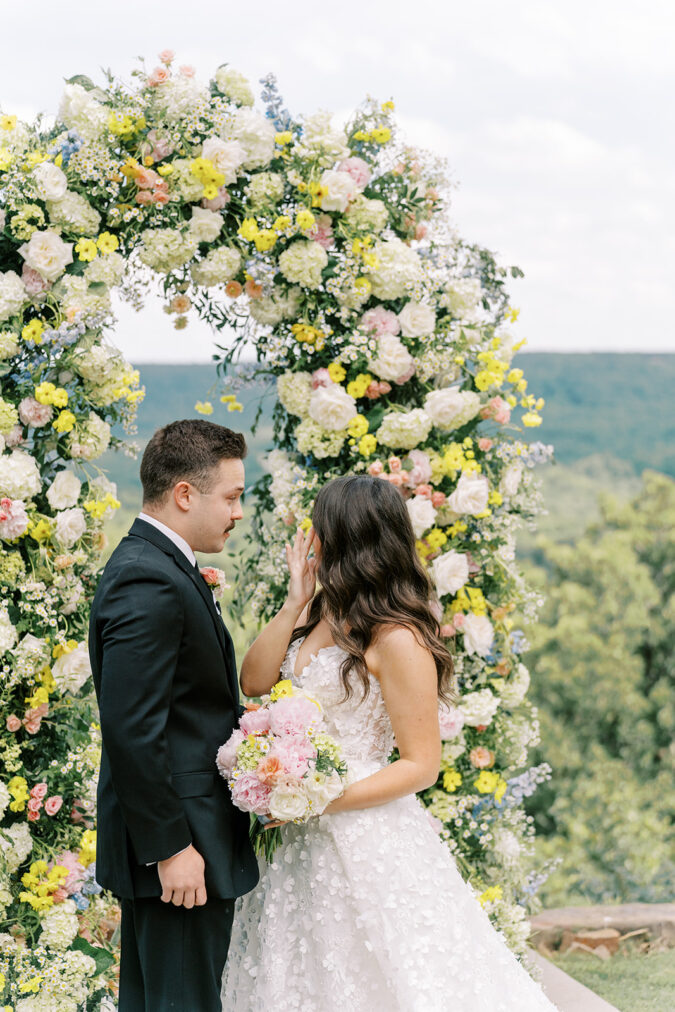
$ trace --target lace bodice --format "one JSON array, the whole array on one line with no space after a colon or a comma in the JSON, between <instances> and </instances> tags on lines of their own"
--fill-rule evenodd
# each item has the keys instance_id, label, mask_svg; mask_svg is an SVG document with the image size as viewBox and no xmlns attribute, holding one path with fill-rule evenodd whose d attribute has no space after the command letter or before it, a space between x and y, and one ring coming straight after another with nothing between
<instances>
[{"instance_id":1,"label":"lace bodice","mask_svg":"<svg viewBox=\"0 0 675 1012\"><path fill-rule=\"evenodd\" d=\"M350 768L358 764L380 767L385 765L394 747L394 736L378 680L370 674L370 691L364 700L358 685L353 695L346 701L339 669L346 653L340 646L332 645L319 649L301 671L295 674L294 669L303 637L296 640L289 647L281 669L282 677L291 679L295 685L305 691L319 702L323 710L325 732L330 735L340 744L343 756Z\"/></svg>"}]
</instances>

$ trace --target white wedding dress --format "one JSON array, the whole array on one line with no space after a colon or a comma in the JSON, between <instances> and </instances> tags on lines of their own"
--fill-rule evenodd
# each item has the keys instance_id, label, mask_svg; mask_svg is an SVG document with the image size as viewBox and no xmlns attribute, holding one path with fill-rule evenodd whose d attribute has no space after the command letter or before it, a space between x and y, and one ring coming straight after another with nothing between
<instances>
[{"instance_id":1,"label":"white wedding dress","mask_svg":"<svg viewBox=\"0 0 675 1012\"><path fill-rule=\"evenodd\" d=\"M444 1012L554 1012L555 1008L512 954L456 868L449 851L437 835L417 798L413 795L376 807L314 818L304 825L286 825L272 864L263 866L257 888L237 901L222 995L224 1012ZM339 669L345 653L336 645L319 650L298 677L292 673L301 640L294 641L287 654L281 672L322 704L327 731L339 742L353 779L360 779L385 766L393 747L392 729L377 680L371 676L371 689L364 702L357 696L344 703Z\"/></svg>"}]
</instances>

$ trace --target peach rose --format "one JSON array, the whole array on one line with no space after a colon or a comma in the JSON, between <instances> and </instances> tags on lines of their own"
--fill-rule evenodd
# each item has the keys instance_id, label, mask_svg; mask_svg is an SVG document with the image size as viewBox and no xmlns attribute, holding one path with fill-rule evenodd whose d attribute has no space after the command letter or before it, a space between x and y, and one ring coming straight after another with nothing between
<instances>
[{"instance_id":1,"label":"peach rose","mask_svg":"<svg viewBox=\"0 0 675 1012\"><path fill-rule=\"evenodd\" d=\"M388 465L391 472L394 473L401 471L401 459L395 456L391 456L388 461Z\"/></svg>"},{"instance_id":2,"label":"peach rose","mask_svg":"<svg viewBox=\"0 0 675 1012\"><path fill-rule=\"evenodd\" d=\"M371 476L379 476L383 474L384 467L381 461L377 460L371 463L367 468L368 472Z\"/></svg>"},{"instance_id":3,"label":"peach rose","mask_svg":"<svg viewBox=\"0 0 675 1012\"><path fill-rule=\"evenodd\" d=\"M46 798L45 805L45 810L48 816L55 816L61 808L63 803L62 796L57 795Z\"/></svg>"},{"instance_id":4,"label":"peach rose","mask_svg":"<svg viewBox=\"0 0 675 1012\"><path fill-rule=\"evenodd\" d=\"M477 746L470 751L469 757L470 761L475 768L482 769L490 768L494 765L495 753L483 746Z\"/></svg>"},{"instance_id":5,"label":"peach rose","mask_svg":"<svg viewBox=\"0 0 675 1012\"><path fill-rule=\"evenodd\" d=\"M175 52L170 49L164 49L158 54L158 58L162 64L170 64L174 60L175 56Z\"/></svg>"},{"instance_id":6,"label":"peach rose","mask_svg":"<svg viewBox=\"0 0 675 1012\"><path fill-rule=\"evenodd\" d=\"M148 78L148 85L151 87L155 87L160 84L166 82L169 78L170 74L166 67L162 66L163 67L156 67L151 73Z\"/></svg>"},{"instance_id":7,"label":"peach rose","mask_svg":"<svg viewBox=\"0 0 675 1012\"><path fill-rule=\"evenodd\" d=\"M493 440L486 437L481 437L478 441L478 446L481 451L486 452L492 448L493 444Z\"/></svg>"},{"instance_id":8,"label":"peach rose","mask_svg":"<svg viewBox=\"0 0 675 1012\"><path fill-rule=\"evenodd\" d=\"M38 813L42 807L42 801L37 798L32 797L28 800L27 805L28 811L34 813Z\"/></svg>"},{"instance_id":9,"label":"peach rose","mask_svg":"<svg viewBox=\"0 0 675 1012\"><path fill-rule=\"evenodd\" d=\"M446 494L440 491L433 491L431 497L431 501L433 506L437 509L441 507L445 502L447 497Z\"/></svg>"},{"instance_id":10,"label":"peach rose","mask_svg":"<svg viewBox=\"0 0 675 1012\"><path fill-rule=\"evenodd\" d=\"M180 75L186 78L193 78L195 74L195 68L190 65L182 65L179 69Z\"/></svg>"},{"instance_id":11,"label":"peach rose","mask_svg":"<svg viewBox=\"0 0 675 1012\"><path fill-rule=\"evenodd\" d=\"M260 762L256 770L256 773L261 782L267 786L272 786L280 776L284 775L285 772L283 764L276 756L268 756Z\"/></svg>"},{"instance_id":12,"label":"peach rose","mask_svg":"<svg viewBox=\"0 0 675 1012\"><path fill-rule=\"evenodd\" d=\"M13 733L19 730L22 725L21 721L16 715L12 714L7 717L6 724L7 730Z\"/></svg>"},{"instance_id":13,"label":"peach rose","mask_svg":"<svg viewBox=\"0 0 675 1012\"><path fill-rule=\"evenodd\" d=\"M431 485L423 483L416 486L414 491L416 496L422 496L426 498L430 498L433 491Z\"/></svg>"},{"instance_id":14,"label":"peach rose","mask_svg":"<svg viewBox=\"0 0 675 1012\"><path fill-rule=\"evenodd\" d=\"M48 791L48 787L46 783L42 782L37 784L31 789L30 794L31 797L40 800L44 799Z\"/></svg>"},{"instance_id":15,"label":"peach rose","mask_svg":"<svg viewBox=\"0 0 675 1012\"><path fill-rule=\"evenodd\" d=\"M225 291L226 295L230 298L238 298L242 293L243 289L241 284L236 281L232 280L227 283L225 287Z\"/></svg>"},{"instance_id":16,"label":"peach rose","mask_svg":"<svg viewBox=\"0 0 675 1012\"><path fill-rule=\"evenodd\" d=\"M36 822L40 819L40 815L39 811L28 811L27 816L28 821L32 822Z\"/></svg>"},{"instance_id":17,"label":"peach rose","mask_svg":"<svg viewBox=\"0 0 675 1012\"><path fill-rule=\"evenodd\" d=\"M247 295L253 299L258 299L262 297L263 290L261 285L252 279L250 277L245 283L244 289Z\"/></svg>"}]
</instances>

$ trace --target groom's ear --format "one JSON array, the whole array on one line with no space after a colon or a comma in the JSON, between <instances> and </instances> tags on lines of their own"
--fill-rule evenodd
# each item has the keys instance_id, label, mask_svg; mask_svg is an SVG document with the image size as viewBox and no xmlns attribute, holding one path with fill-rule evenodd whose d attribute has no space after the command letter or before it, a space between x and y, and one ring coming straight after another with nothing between
<instances>
[{"instance_id":1,"label":"groom's ear","mask_svg":"<svg viewBox=\"0 0 675 1012\"><path fill-rule=\"evenodd\" d=\"M178 509L184 512L188 512L194 499L194 490L191 484L187 481L182 480L176 483L172 490L171 495Z\"/></svg>"}]
</instances>

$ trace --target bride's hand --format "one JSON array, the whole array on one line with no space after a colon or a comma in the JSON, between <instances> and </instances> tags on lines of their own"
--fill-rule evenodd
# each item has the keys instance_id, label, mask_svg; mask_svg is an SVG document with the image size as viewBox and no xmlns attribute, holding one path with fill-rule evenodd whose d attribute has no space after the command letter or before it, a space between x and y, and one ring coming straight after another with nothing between
<instances>
[{"instance_id":1,"label":"bride's hand","mask_svg":"<svg viewBox=\"0 0 675 1012\"><path fill-rule=\"evenodd\" d=\"M300 612L313 597L315 592L317 559L308 557L315 537L315 530L311 527L305 536L300 528L297 532L294 542L285 546L290 579L287 599L289 604Z\"/></svg>"}]
</instances>

